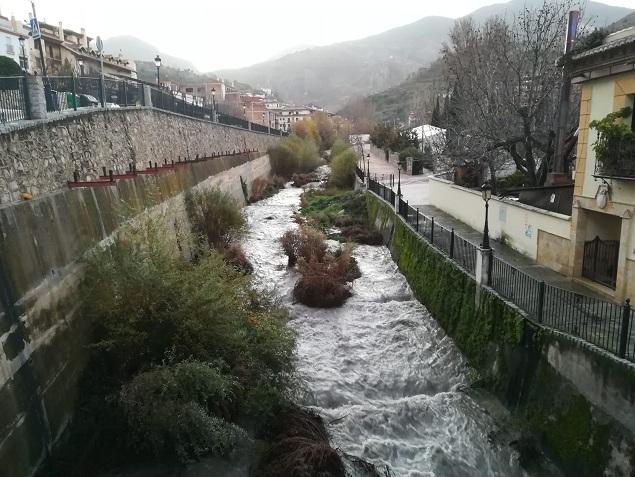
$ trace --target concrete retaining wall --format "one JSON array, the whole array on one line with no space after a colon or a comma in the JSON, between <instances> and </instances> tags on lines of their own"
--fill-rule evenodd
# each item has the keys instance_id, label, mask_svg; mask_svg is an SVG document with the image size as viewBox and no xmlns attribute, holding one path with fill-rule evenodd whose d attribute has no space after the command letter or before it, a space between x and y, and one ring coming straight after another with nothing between
<instances>
[{"instance_id":1,"label":"concrete retaining wall","mask_svg":"<svg viewBox=\"0 0 635 477\"><path fill-rule=\"evenodd\" d=\"M278 141L279 137L196 119L173 113L147 108L119 108L76 113L66 112L57 119L34 121L25 127L20 127L0 135L0 204L20 200L22 193L29 193L36 197L64 188L69 180L73 180L73 172L78 171L81 180L93 179L102 174L102 167L121 172L127 170L130 163L134 163L139 170L145 169L150 161L160 164L181 158L207 157L215 153L256 149L264 154L269 146Z\"/></svg>"},{"instance_id":2,"label":"concrete retaining wall","mask_svg":"<svg viewBox=\"0 0 635 477\"><path fill-rule=\"evenodd\" d=\"M188 189L218 186L243 204L244 200L240 177L246 182L249 190L254 179L271 173L268 157L254 154L221 158L190 164L155 175L140 175L132 179L116 181L115 186L65 190L31 201L0 207L0 475L7 477L30 476L66 428L74 405L77 381L83 371L86 355L84 347L90 320L77 314L77 285L81 276L80 258L88 251L120 230L122 226L133 226L141 213L160 217L167 231L191 230L184 204L184 194Z\"/></svg>"},{"instance_id":3,"label":"concrete retaining wall","mask_svg":"<svg viewBox=\"0 0 635 477\"><path fill-rule=\"evenodd\" d=\"M480 375L474 384L495 393L528 428L568 476L626 476L635 474L635 365L616 358L595 347L567 335L538 326L528 321L519 309L488 288L478 289L474 279L430 245L399 217L392 208L372 193L367 193L367 201L370 219L382 233L401 271L407 278L415 294L455 342Z\"/></svg>"},{"instance_id":4,"label":"concrete retaining wall","mask_svg":"<svg viewBox=\"0 0 635 477\"><path fill-rule=\"evenodd\" d=\"M571 217L553 212L548 211L517 202L493 197L489 203L489 227L491 236L500 239L504 239L505 243L536 261L538 254L538 243L539 231L544 230L569 242L570 237ZM484 218L484 204L480 192L455 185L450 181L432 176L429 182L429 196L430 204L440 209L472 227L478 230L482 230ZM560 263L564 259L568 261L568 257L562 257L554 256L553 259ZM559 264L560 269L565 265ZM550 261L545 258L546 263Z\"/></svg>"}]
</instances>

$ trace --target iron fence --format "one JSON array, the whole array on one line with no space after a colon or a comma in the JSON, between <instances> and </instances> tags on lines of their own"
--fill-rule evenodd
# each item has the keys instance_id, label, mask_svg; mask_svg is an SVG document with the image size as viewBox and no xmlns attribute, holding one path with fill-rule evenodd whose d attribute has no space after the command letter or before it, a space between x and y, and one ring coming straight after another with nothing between
<instances>
[{"instance_id":1,"label":"iron fence","mask_svg":"<svg viewBox=\"0 0 635 477\"><path fill-rule=\"evenodd\" d=\"M4 123L27 119L29 119L29 115L28 98L26 86L26 78L23 76L14 76L12 77L0 77L0 123Z\"/></svg>"},{"instance_id":2,"label":"iron fence","mask_svg":"<svg viewBox=\"0 0 635 477\"><path fill-rule=\"evenodd\" d=\"M47 78L51 89L51 101L48 106L49 111L64 111L72 109L96 107L103 106L111 108L143 105L143 84L132 80L88 77L64 76L51 76Z\"/></svg>"},{"instance_id":3,"label":"iron fence","mask_svg":"<svg viewBox=\"0 0 635 477\"><path fill-rule=\"evenodd\" d=\"M550 285L530 275L505 261L492 252L487 284L502 296L515 304L524 311L531 320L546 326L580 338L620 357L635 362L635 336L634 313L627 299L624 306ZM438 250L458 264L474 277L476 271L477 245L458 235L454 231L435 222L434 217L429 217L399 198L397 204L397 211L412 228ZM396 198L394 191L388 186L369 178L369 190L374 193L394 207Z\"/></svg>"}]
</instances>

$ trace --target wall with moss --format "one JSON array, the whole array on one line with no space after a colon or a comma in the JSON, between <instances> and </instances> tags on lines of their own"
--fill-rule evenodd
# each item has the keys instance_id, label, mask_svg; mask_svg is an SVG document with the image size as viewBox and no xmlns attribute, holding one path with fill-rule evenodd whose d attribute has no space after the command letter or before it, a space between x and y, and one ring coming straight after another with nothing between
<instances>
[{"instance_id":1,"label":"wall with moss","mask_svg":"<svg viewBox=\"0 0 635 477\"><path fill-rule=\"evenodd\" d=\"M20 477L32 475L56 441L62 436L72 415L78 380L83 370L86 357L85 349L89 320L77 314L77 287L82 273L81 258L93 248L108 241L112 235L140 224L143 216L158 217L170 239L176 240L191 229L185 208L184 195L187 190L218 186L240 203L244 203L241 179L251 188L253 180L271 172L268 156L244 154L188 164L153 175L139 175L134 178L116 181L111 187L68 189L33 200L0 207L0 476L5 477Z\"/></svg>"},{"instance_id":2,"label":"wall with moss","mask_svg":"<svg viewBox=\"0 0 635 477\"><path fill-rule=\"evenodd\" d=\"M393 208L373 194L367 193L368 218L383 235L396 263L407 279L417 299L423 303L457 345L478 373L474 386L483 387L498 396L541 442L545 450L561 467L567 475L590 476L606 475L627 476L635 472L635 367L563 334L538 327L527 320L520 310L490 289L479 288L472 277L429 244L399 217L394 214Z\"/></svg>"}]
</instances>

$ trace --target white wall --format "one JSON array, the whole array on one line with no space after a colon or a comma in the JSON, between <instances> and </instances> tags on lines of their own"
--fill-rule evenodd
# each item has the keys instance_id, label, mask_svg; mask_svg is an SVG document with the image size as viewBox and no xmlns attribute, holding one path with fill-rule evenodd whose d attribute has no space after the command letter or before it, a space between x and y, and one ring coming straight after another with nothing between
<instances>
[{"instance_id":1,"label":"white wall","mask_svg":"<svg viewBox=\"0 0 635 477\"><path fill-rule=\"evenodd\" d=\"M490 236L497 239L504 233L507 237L507 243L513 248L535 260L537 256L538 229L570 240L570 229L571 221L569 216L547 211L513 201L500 199L493 197L489 203L489 222ZM429 203L477 230L483 230L485 208L480 191L475 191L458 186L449 181L431 175L429 183Z\"/></svg>"}]
</instances>

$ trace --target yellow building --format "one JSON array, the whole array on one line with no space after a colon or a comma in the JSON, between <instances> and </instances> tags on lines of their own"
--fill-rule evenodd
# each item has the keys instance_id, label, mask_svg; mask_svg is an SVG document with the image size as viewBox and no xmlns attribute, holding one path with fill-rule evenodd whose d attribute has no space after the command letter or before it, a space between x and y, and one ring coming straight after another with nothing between
<instances>
[{"instance_id":1,"label":"yellow building","mask_svg":"<svg viewBox=\"0 0 635 477\"><path fill-rule=\"evenodd\" d=\"M581 101L571 233L571 243L569 261L571 274L574 278L615 299L635 298L635 141L631 138L609 146L605 155L597 157L593 147L599 135L589 124L627 106L633 108L635 95L635 26L608 36L602 45L573 56L571 67L573 82L581 84ZM629 116L619 120L635 131L632 111Z\"/></svg>"}]
</instances>

